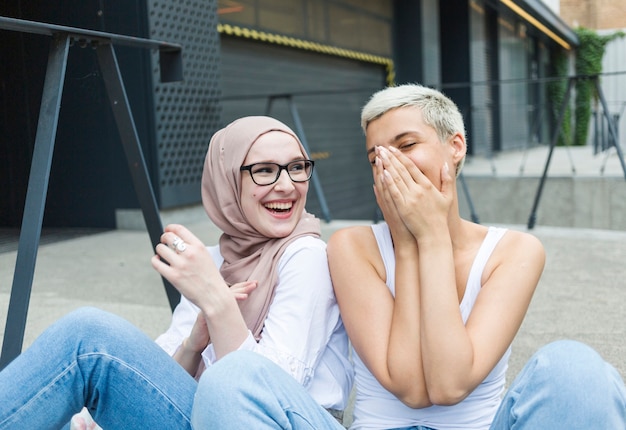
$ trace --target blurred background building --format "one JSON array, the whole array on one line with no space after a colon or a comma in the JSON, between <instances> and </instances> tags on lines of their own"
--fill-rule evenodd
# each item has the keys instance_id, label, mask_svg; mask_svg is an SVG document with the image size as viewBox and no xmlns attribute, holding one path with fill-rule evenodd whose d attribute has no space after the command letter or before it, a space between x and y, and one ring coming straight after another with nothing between
<instances>
[{"instance_id":1,"label":"blurred background building","mask_svg":"<svg viewBox=\"0 0 626 430\"><path fill-rule=\"evenodd\" d=\"M585 7L616 2L515 0L60 0L56 2L5 0L0 5L0 16L58 24L179 43L183 46L184 81L172 83L160 83L157 54L120 46L116 50L159 208L163 211L197 207L200 202L200 180L206 148L213 132L239 116L269 114L296 128L299 119L322 187L310 192L308 210L322 217L323 199L333 219L373 219L376 211L370 168L363 149L363 135L359 125L360 109L374 91L393 83L417 82L443 90L460 106L468 130L470 155L485 155L546 143L552 126L546 113L551 108L543 78L552 76L552 58L558 53L572 53L579 42L572 26L594 16ZM137 210L138 205L96 58L92 50L73 47L70 52L43 226L120 228L120 213ZM0 160L0 227L20 227L50 38L0 29ZM598 13L592 24L603 21ZM605 25L626 26L623 21ZM618 11L624 17L624 5Z\"/></svg>"}]
</instances>

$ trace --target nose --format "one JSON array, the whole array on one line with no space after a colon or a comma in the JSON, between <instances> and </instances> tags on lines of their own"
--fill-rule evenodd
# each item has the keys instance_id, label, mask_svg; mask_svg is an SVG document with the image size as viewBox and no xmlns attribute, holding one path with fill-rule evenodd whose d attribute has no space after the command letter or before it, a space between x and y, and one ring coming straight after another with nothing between
<instances>
[{"instance_id":1,"label":"nose","mask_svg":"<svg viewBox=\"0 0 626 430\"><path fill-rule=\"evenodd\" d=\"M278 180L275 183L275 188L282 190L290 190L294 188L294 184L290 177L289 177L288 173L286 169L283 169L279 174Z\"/></svg>"}]
</instances>

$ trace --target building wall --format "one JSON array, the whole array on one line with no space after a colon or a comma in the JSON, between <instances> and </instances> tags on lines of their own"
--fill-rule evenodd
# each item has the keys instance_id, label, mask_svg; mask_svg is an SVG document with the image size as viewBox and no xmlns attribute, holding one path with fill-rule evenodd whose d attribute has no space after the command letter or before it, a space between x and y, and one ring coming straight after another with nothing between
<instances>
[{"instance_id":1,"label":"building wall","mask_svg":"<svg viewBox=\"0 0 626 430\"><path fill-rule=\"evenodd\" d=\"M560 5L560 16L567 24L573 27L580 26L597 30L608 29L622 28L626 27L626 0L561 0Z\"/></svg>"},{"instance_id":2,"label":"building wall","mask_svg":"<svg viewBox=\"0 0 626 430\"><path fill-rule=\"evenodd\" d=\"M158 78L159 69L157 53L152 55L153 86L151 94L154 99L154 120L156 148L154 156L158 174L156 188L157 200L161 209L196 203L200 200L200 184L208 142L215 131L219 129L221 116L220 95L220 41L217 29L216 0L187 0L178 4L165 0L148 0L150 35L152 39L178 43L183 46L183 82L161 83Z\"/></svg>"},{"instance_id":3,"label":"building wall","mask_svg":"<svg viewBox=\"0 0 626 430\"><path fill-rule=\"evenodd\" d=\"M217 11L220 23L218 27L221 37L221 101L223 125L244 115L270 115L286 123L308 144L311 158L316 161L315 172L308 195L307 209L320 218L343 219L372 219L377 216L375 199L371 189L371 168L365 155L364 140L359 118L360 110L371 94L385 86L391 78L391 1L369 0L244 0L233 2L219 0ZM297 129L294 110L300 119L302 130Z\"/></svg>"},{"instance_id":4,"label":"building wall","mask_svg":"<svg viewBox=\"0 0 626 430\"><path fill-rule=\"evenodd\" d=\"M371 167L366 157L363 132L360 127L359 111L372 93L384 86L386 69L380 64L362 62L335 56L322 55L254 40L229 36L222 34L222 121L227 123L239 117L249 115L270 115L290 126L308 147L310 157L316 162L313 179L308 192L307 210L322 219L373 219L376 214L376 205L371 186ZM329 209L326 213L323 200ZM294 114L300 119L297 123Z\"/></svg>"},{"instance_id":5,"label":"building wall","mask_svg":"<svg viewBox=\"0 0 626 430\"><path fill-rule=\"evenodd\" d=\"M391 54L390 24L392 17L391 0L222 0L218 0L218 13L220 22L296 38L322 43L327 45L387 56Z\"/></svg>"}]
</instances>

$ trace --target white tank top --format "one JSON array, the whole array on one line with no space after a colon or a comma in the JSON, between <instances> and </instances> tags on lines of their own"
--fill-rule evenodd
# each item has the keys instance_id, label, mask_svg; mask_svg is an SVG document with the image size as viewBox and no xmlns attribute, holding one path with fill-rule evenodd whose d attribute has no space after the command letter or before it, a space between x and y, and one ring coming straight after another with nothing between
<instances>
[{"instance_id":1,"label":"white tank top","mask_svg":"<svg viewBox=\"0 0 626 430\"><path fill-rule=\"evenodd\" d=\"M511 349L510 345L503 357L480 385L464 401L452 406L433 406L421 409L412 409L402 403L391 393L382 387L354 351L353 355L356 374L355 380L357 392L354 410L354 420L350 429L390 429L422 425L439 430L459 430L488 429L500 403L505 383L505 376ZM505 233L507 229L490 227L486 236L475 258L470 271L465 292L460 306L463 322L467 321L481 287L481 279L484 268L496 245ZM387 284L392 294L395 295L395 257L390 232L387 224L383 223L372 226L386 270Z\"/></svg>"}]
</instances>

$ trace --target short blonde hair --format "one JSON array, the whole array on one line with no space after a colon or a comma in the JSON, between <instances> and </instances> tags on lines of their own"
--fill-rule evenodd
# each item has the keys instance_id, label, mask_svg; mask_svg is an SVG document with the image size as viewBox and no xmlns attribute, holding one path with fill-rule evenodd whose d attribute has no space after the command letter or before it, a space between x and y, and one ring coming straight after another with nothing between
<instances>
[{"instance_id":1,"label":"short blonde hair","mask_svg":"<svg viewBox=\"0 0 626 430\"><path fill-rule=\"evenodd\" d=\"M461 134L465 140L466 136L463 118L456 104L449 98L439 91L417 84L406 84L392 87L388 87L373 94L361 111L361 126L365 134L370 122L380 117L390 110L401 107L412 106L418 107L421 111L426 124L434 128L439 138L443 142L457 133ZM465 156L456 167L456 175L458 178L465 161Z\"/></svg>"}]
</instances>

